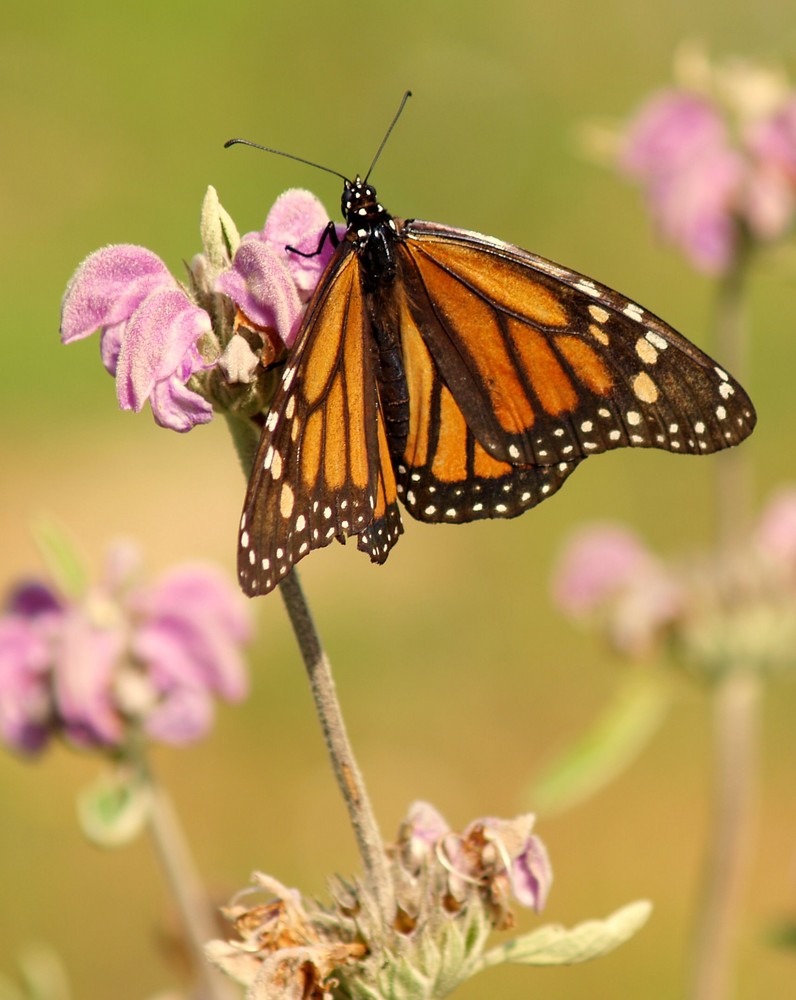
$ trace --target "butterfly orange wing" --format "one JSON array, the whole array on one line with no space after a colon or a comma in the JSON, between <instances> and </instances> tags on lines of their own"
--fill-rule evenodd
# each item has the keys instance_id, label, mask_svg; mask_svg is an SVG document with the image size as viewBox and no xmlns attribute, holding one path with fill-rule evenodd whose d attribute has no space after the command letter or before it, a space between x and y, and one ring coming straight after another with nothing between
<instances>
[{"instance_id":1,"label":"butterfly orange wing","mask_svg":"<svg viewBox=\"0 0 796 1000\"><path fill-rule=\"evenodd\" d=\"M400 261L409 314L406 327L412 340L416 329L475 439L494 459L514 465L553 466L577 461L595 453L624 446L654 447L682 453L708 453L737 444L752 432L757 416L745 390L710 358L657 317L607 287L559 265L489 237L416 220L403 225Z\"/></svg>"},{"instance_id":2,"label":"butterfly orange wing","mask_svg":"<svg viewBox=\"0 0 796 1000\"><path fill-rule=\"evenodd\" d=\"M399 316L409 402L409 428L402 454L395 457L398 494L411 514L421 521L456 523L491 517L513 517L534 506L557 491L580 460L542 466L517 464L488 452L469 426L463 410L481 406L485 414L481 422L489 420L490 397L478 381L468 382L454 394L444 379L424 339L428 323L420 325L417 320L417 288L401 286ZM495 440L507 451L500 435Z\"/></svg>"},{"instance_id":3,"label":"butterfly orange wing","mask_svg":"<svg viewBox=\"0 0 796 1000\"><path fill-rule=\"evenodd\" d=\"M388 453L379 402L367 311L363 308L359 261L350 244L342 243L326 271L307 314L267 416L249 482L239 533L238 568L242 589L251 596L269 592L301 557L337 538L358 534L359 547L375 561L383 562L402 529L396 498L396 484Z\"/></svg>"}]
</instances>

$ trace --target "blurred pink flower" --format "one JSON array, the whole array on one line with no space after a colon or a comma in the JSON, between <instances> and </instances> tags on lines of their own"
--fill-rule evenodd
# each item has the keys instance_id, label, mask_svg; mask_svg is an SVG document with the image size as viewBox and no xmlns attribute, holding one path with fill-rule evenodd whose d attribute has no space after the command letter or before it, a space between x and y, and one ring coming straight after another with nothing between
<instances>
[{"instance_id":1,"label":"blurred pink flower","mask_svg":"<svg viewBox=\"0 0 796 1000\"><path fill-rule=\"evenodd\" d=\"M744 230L759 243L781 238L793 224L796 201L796 93L772 93L751 110L753 103L746 90L758 90L761 81L746 68L737 69L733 87L728 85L726 72L721 86L690 89L687 83L661 92L648 99L628 124L622 137L618 163L620 170L640 183L651 214L663 237L681 249L695 267L710 273L719 273L728 267L739 247Z\"/></svg>"},{"instance_id":2,"label":"blurred pink flower","mask_svg":"<svg viewBox=\"0 0 796 1000\"><path fill-rule=\"evenodd\" d=\"M137 562L127 547L122 558L116 548L110 552L105 578L77 600L60 597L40 584L16 591L0 621L0 736L14 749L28 753L39 751L51 736L60 733L73 745L89 748L113 748L124 744L130 725L165 743L182 744L205 737L213 722L215 697L234 702L247 695L247 679L241 651L252 634L248 608L236 589L209 566L177 567L150 584L139 580Z\"/></svg>"},{"instance_id":3,"label":"blurred pink flower","mask_svg":"<svg viewBox=\"0 0 796 1000\"><path fill-rule=\"evenodd\" d=\"M61 615L61 606L55 594L39 583L24 583L9 596L5 615L0 618L0 738L9 746L21 752L31 754L41 750L48 738L53 710L50 680L51 642L52 632Z\"/></svg>"},{"instance_id":4,"label":"blurred pink flower","mask_svg":"<svg viewBox=\"0 0 796 1000\"><path fill-rule=\"evenodd\" d=\"M563 612L575 618L594 617L606 623L613 644L624 653L641 656L650 649L659 635L678 614L681 608L682 597L678 583L634 533L619 525L594 525L575 534L565 548L553 577L552 589L554 601Z\"/></svg>"},{"instance_id":5,"label":"blurred pink flower","mask_svg":"<svg viewBox=\"0 0 796 1000\"><path fill-rule=\"evenodd\" d=\"M762 511L755 533L755 541L760 550L772 559L784 564L796 571L796 487L788 486L777 492Z\"/></svg>"},{"instance_id":6,"label":"blurred pink flower","mask_svg":"<svg viewBox=\"0 0 796 1000\"><path fill-rule=\"evenodd\" d=\"M600 526L583 530L566 546L552 584L556 602L565 614L590 621L618 652L634 658L646 654L665 638L670 652L692 673L710 681L725 671L741 668L768 674L796 668L796 486L782 488L767 504L749 535L735 539L732 549L707 553L667 565L647 550L634 534L624 528Z\"/></svg>"},{"instance_id":7,"label":"blurred pink flower","mask_svg":"<svg viewBox=\"0 0 796 1000\"><path fill-rule=\"evenodd\" d=\"M654 560L637 535L621 525L593 525L573 535L560 558L553 582L553 593L556 604L567 613L575 616L589 613L624 589L632 585L649 571Z\"/></svg>"}]
</instances>

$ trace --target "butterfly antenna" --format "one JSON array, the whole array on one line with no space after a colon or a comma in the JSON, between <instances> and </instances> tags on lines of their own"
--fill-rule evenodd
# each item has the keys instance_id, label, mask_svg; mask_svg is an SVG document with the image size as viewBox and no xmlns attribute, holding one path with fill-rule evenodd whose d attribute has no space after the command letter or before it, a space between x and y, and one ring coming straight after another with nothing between
<instances>
[{"instance_id":1,"label":"butterfly antenna","mask_svg":"<svg viewBox=\"0 0 796 1000\"><path fill-rule=\"evenodd\" d=\"M270 153L276 154L332 174L344 180L348 180L345 175L333 169L290 153L271 147L267 147L243 138L234 138L224 142L224 149L237 144L241 144Z\"/></svg>"},{"instance_id":2,"label":"butterfly antenna","mask_svg":"<svg viewBox=\"0 0 796 1000\"><path fill-rule=\"evenodd\" d=\"M364 179L366 183L375 166L388 139L402 113L407 100L412 96L412 92L407 89L403 96L398 109L375 155L368 171Z\"/></svg>"}]
</instances>

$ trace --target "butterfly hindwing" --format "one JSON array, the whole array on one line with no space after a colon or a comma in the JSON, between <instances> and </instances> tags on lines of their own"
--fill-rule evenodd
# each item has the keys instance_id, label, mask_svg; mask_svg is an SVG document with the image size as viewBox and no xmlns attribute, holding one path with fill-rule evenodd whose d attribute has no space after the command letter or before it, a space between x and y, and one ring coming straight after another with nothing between
<instances>
[{"instance_id":1,"label":"butterfly hindwing","mask_svg":"<svg viewBox=\"0 0 796 1000\"><path fill-rule=\"evenodd\" d=\"M267 593L307 552L372 527L361 544L377 562L383 560L401 530L391 466L381 469L384 456L374 360L370 346L367 311L363 308L358 259L347 244L341 244L307 313L266 419L247 493L239 536L239 573L243 589L248 594Z\"/></svg>"},{"instance_id":2,"label":"butterfly hindwing","mask_svg":"<svg viewBox=\"0 0 796 1000\"><path fill-rule=\"evenodd\" d=\"M462 410L441 375L409 306L408 293L401 298L399 310L401 337L409 400L409 428L402 454L395 457L399 494L408 511L417 519L429 522L462 523L484 518L513 517L534 506L557 491L578 463L579 459L544 466L524 465L504 461L487 452L468 425ZM483 394L475 384L469 392Z\"/></svg>"},{"instance_id":3,"label":"butterfly hindwing","mask_svg":"<svg viewBox=\"0 0 796 1000\"><path fill-rule=\"evenodd\" d=\"M401 260L411 316L472 431L492 456L508 462L546 466L625 446L655 447L682 453L707 453L738 443L750 433L756 420L753 407L742 387L700 350L652 314L597 282L512 246L484 236L414 220L404 225Z\"/></svg>"}]
</instances>

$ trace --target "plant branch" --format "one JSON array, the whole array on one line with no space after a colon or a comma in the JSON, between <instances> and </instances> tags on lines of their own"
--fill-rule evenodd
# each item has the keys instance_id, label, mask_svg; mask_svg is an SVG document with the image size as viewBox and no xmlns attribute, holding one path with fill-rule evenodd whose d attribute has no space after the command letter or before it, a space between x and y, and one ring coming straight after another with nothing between
<instances>
[{"instance_id":1,"label":"plant branch","mask_svg":"<svg viewBox=\"0 0 796 1000\"><path fill-rule=\"evenodd\" d=\"M714 752L715 768L713 798L702 894L696 932L692 990L693 1000L724 1000L731 995L731 965L753 844L758 738L759 681L755 674L737 671L724 678L717 688L714 697Z\"/></svg>"},{"instance_id":2,"label":"plant branch","mask_svg":"<svg viewBox=\"0 0 796 1000\"><path fill-rule=\"evenodd\" d=\"M322 647L296 572L292 570L281 583L279 588L288 612L308 675L316 709L337 780L349 814L364 867L366 887L377 899L385 928L393 925L395 913L394 893L386 855L376 818L347 734L341 709L337 697L329 661Z\"/></svg>"},{"instance_id":3,"label":"plant branch","mask_svg":"<svg viewBox=\"0 0 796 1000\"><path fill-rule=\"evenodd\" d=\"M347 808L363 864L366 886L378 902L385 928L393 925L395 913L394 892L383 842L371 803L348 737L328 658L323 649L296 572L292 570L282 581L279 586L307 672L317 713L336 778ZM244 472L248 476L256 452L259 430L252 421L244 421L229 417L228 422Z\"/></svg>"},{"instance_id":4,"label":"plant branch","mask_svg":"<svg viewBox=\"0 0 796 1000\"><path fill-rule=\"evenodd\" d=\"M731 994L731 971L753 841L753 820L756 792L760 681L752 671L736 666L721 677L712 692L714 719L714 775L713 800L696 929L691 992L694 1000L726 1000ZM729 552L746 536L750 519L752 478L747 450L732 449L716 457L715 502L717 543L720 551ZM718 290L715 317L715 352L742 382L747 374L744 294L750 256L749 246L743 241L732 265L724 275Z\"/></svg>"},{"instance_id":5,"label":"plant branch","mask_svg":"<svg viewBox=\"0 0 796 1000\"><path fill-rule=\"evenodd\" d=\"M203 947L219 934L213 919L213 908L205 893L169 797L146 768L144 776L151 798L149 827L164 874L177 908L191 962L196 975L198 1000L237 1000L239 993L232 982L210 965Z\"/></svg>"}]
</instances>

